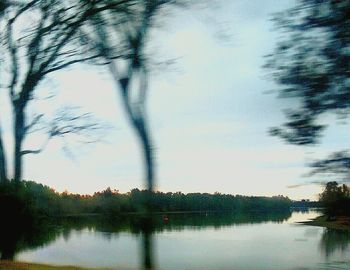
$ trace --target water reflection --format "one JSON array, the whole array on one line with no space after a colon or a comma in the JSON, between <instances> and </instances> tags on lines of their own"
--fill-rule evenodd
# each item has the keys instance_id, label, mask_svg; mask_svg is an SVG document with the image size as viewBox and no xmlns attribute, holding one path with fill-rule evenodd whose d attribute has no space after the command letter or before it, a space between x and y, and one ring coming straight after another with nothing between
<instances>
[{"instance_id":1,"label":"water reflection","mask_svg":"<svg viewBox=\"0 0 350 270\"><path fill-rule=\"evenodd\" d=\"M142 247L141 253L142 251L143 266L145 270L154 269L155 269L154 258L154 252L153 237L151 232L144 232L142 235L142 244L141 249Z\"/></svg>"},{"instance_id":2,"label":"water reflection","mask_svg":"<svg viewBox=\"0 0 350 270\"><path fill-rule=\"evenodd\" d=\"M109 240L106 242L113 242L118 236L123 237L124 234L133 235L138 243L140 258L139 264L143 270L157 269L157 264L161 260L161 256L155 258L155 253L159 255L159 250L155 250L155 238L157 238L157 246L161 244L159 241L159 235L170 235L176 237L177 233L183 233L196 231L205 237L209 231L213 231L217 234L218 230L222 231L222 235L226 235L226 228L231 228L237 226L247 233L252 233L258 230L262 225L276 229L280 226L289 226L289 222L284 222L292 218L290 212L270 213L253 212L247 213L207 213L187 214L149 215L145 216L133 215L112 218L100 216L86 217L74 217L56 220L44 220L37 222L36 226L30 226L24 230L19 230L18 226L14 232L8 228L0 231L0 249L1 259L16 259L16 254L31 250L36 250L41 247L49 245L62 239L65 241L77 240L77 235L82 234L80 239L84 238L84 232L98 232L98 237ZM314 247L317 247L317 241L323 257L327 260L334 253L341 252L348 252L350 245L350 232L338 230L322 229L322 237L318 236L321 229L314 230L313 227L305 227L304 237L315 239ZM277 231L269 231L270 235L266 235L266 237L280 237ZM250 238L246 235L243 239ZM131 257L137 254L130 254Z\"/></svg>"},{"instance_id":3,"label":"water reflection","mask_svg":"<svg viewBox=\"0 0 350 270\"><path fill-rule=\"evenodd\" d=\"M156 222L157 218L150 214L145 215L147 216L142 216L138 221L138 226L140 227L141 231L141 245L140 245L142 257L142 266L144 270L146 270L155 269L154 256L153 232L155 231Z\"/></svg>"},{"instance_id":4,"label":"water reflection","mask_svg":"<svg viewBox=\"0 0 350 270\"><path fill-rule=\"evenodd\" d=\"M326 258L330 257L334 252L338 251L345 252L349 249L350 249L350 231L344 230L338 230L325 228L322 235L320 242L320 248Z\"/></svg>"},{"instance_id":5,"label":"water reflection","mask_svg":"<svg viewBox=\"0 0 350 270\"><path fill-rule=\"evenodd\" d=\"M7 260L13 260L18 252L33 249L44 246L55 240L59 236L63 233L58 227L52 225L52 223L47 221L43 221L45 222L40 222L34 225L26 223L22 224L18 224L13 226L0 226L0 259Z\"/></svg>"},{"instance_id":6,"label":"water reflection","mask_svg":"<svg viewBox=\"0 0 350 270\"><path fill-rule=\"evenodd\" d=\"M117 234L121 232L129 232L137 235L141 235L142 243L143 264L145 269L149 269L154 268L153 259L153 241L152 234L156 232L169 231L180 231L189 228L201 230L209 227L213 227L217 229L228 226L250 224L256 224L266 222L275 222L279 223L288 219L292 214L288 211L284 212L270 213L255 212L237 213L202 213L188 214L184 213L170 214L165 217L163 214L146 216L134 215L129 215L117 217L94 216L84 217L72 217L61 219L40 220L33 223L26 222L21 227L15 219L14 224L6 224L2 223L0 230L0 259L5 259L9 260L14 259L16 254L21 251L30 250L47 245L61 236L67 241L71 236L72 231L80 231L85 229L94 231L105 232L103 236L110 239L112 234Z\"/></svg>"}]
</instances>

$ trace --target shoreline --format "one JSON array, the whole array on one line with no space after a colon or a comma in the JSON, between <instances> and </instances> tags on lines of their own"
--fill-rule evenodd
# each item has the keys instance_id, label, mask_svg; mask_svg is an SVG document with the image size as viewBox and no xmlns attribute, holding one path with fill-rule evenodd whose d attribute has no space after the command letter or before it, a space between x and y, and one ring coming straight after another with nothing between
<instances>
[{"instance_id":1,"label":"shoreline","mask_svg":"<svg viewBox=\"0 0 350 270\"><path fill-rule=\"evenodd\" d=\"M117 269L103 268L87 268L72 266L59 266L42 264L32 263L22 262L16 261L0 260L0 270L115 270Z\"/></svg>"},{"instance_id":2,"label":"shoreline","mask_svg":"<svg viewBox=\"0 0 350 270\"><path fill-rule=\"evenodd\" d=\"M333 229L350 230L350 217L348 216L339 216L329 221L326 215L323 215L308 221L299 222L297 223L306 225L324 227L328 228Z\"/></svg>"}]
</instances>

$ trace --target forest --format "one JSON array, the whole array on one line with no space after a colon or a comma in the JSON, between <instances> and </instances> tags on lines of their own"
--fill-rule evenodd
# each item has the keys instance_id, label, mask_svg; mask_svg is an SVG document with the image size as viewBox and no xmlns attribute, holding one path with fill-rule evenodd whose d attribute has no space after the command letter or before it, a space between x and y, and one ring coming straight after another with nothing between
<instances>
[{"instance_id":1,"label":"forest","mask_svg":"<svg viewBox=\"0 0 350 270\"><path fill-rule=\"evenodd\" d=\"M83 195L64 192L60 193L47 186L30 181L26 181L16 182L12 181L1 184L0 189L0 211L8 217L12 216L16 218L20 211L41 216L54 217L88 215L98 214L111 216L126 213L140 213L145 212L147 207L154 212L193 212L228 211L246 211L250 210L259 211L271 211L288 210L292 202L288 197L280 196L269 197L257 196L247 196L223 194L217 193L212 194L206 193L189 193L185 194L181 192L150 192L147 190L140 190L136 188L126 193L121 193L115 189L108 188L100 192L96 192L92 195Z\"/></svg>"}]
</instances>

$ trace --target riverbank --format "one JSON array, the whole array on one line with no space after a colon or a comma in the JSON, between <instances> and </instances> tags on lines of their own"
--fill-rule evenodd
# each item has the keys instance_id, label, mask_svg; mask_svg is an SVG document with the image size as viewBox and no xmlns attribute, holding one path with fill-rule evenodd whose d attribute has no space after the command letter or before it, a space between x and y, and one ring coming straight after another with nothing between
<instances>
[{"instance_id":1,"label":"riverbank","mask_svg":"<svg viewBox=\"0 0 350 270\"><path fill-rule=\"evenodd\" d=\"M318 226L325 227L333 229L335 229L350 230L350 217L348 216L340 216L333 218L330 221L327 216L323 215L324 216L320 216L314 219L309 221L301 222L303 224L314 226Z\"/></svg>"},{"instance_id":2,"label":"riverbank","mask_svg":"<svg viewBox=\"0 0 350 270\"><path fill-rule=\"evenodd\" d=\"M101 269L102 268L97 269L87 268L83 268L71 266L54 266L38 264L25 263L21 262L5 261L0 260L0 270L112 270L110 269L105 269L107 268Z\"/></svg>"}]
</instances>

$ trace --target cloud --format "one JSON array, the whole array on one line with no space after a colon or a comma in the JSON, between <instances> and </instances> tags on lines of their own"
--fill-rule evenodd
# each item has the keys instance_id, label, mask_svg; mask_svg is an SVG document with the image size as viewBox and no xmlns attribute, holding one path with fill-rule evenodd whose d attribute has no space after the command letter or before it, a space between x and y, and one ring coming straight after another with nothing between
<instances>
[{"instance_id":1,"label":"cloud","mask_svg":"<svg viewBox=\"0 0 350 270\"><path fill-rule=\"evenodd\" d=\"M309 181L311 182L307 182L298 184L288 185L287 188L291 189L298 188L311 185L318 185L322 186L327 182L319 181Z\"/></svg>"},{"instance_id":2,"label":"cloud","mask_svg":"<svg viewBox=\"0 0 350 270\"><path fill-rule=\"evenodd\" d=\"M329 181L321 180L317 181L313 180L298 184L289 185L286 187L290 189L297 188L311 185L315 185L324 187ZM336 182L338 182L338 184L345 184L350 183L350 181L348 180L341 180Z\"/></svg>"}]
</instances>

